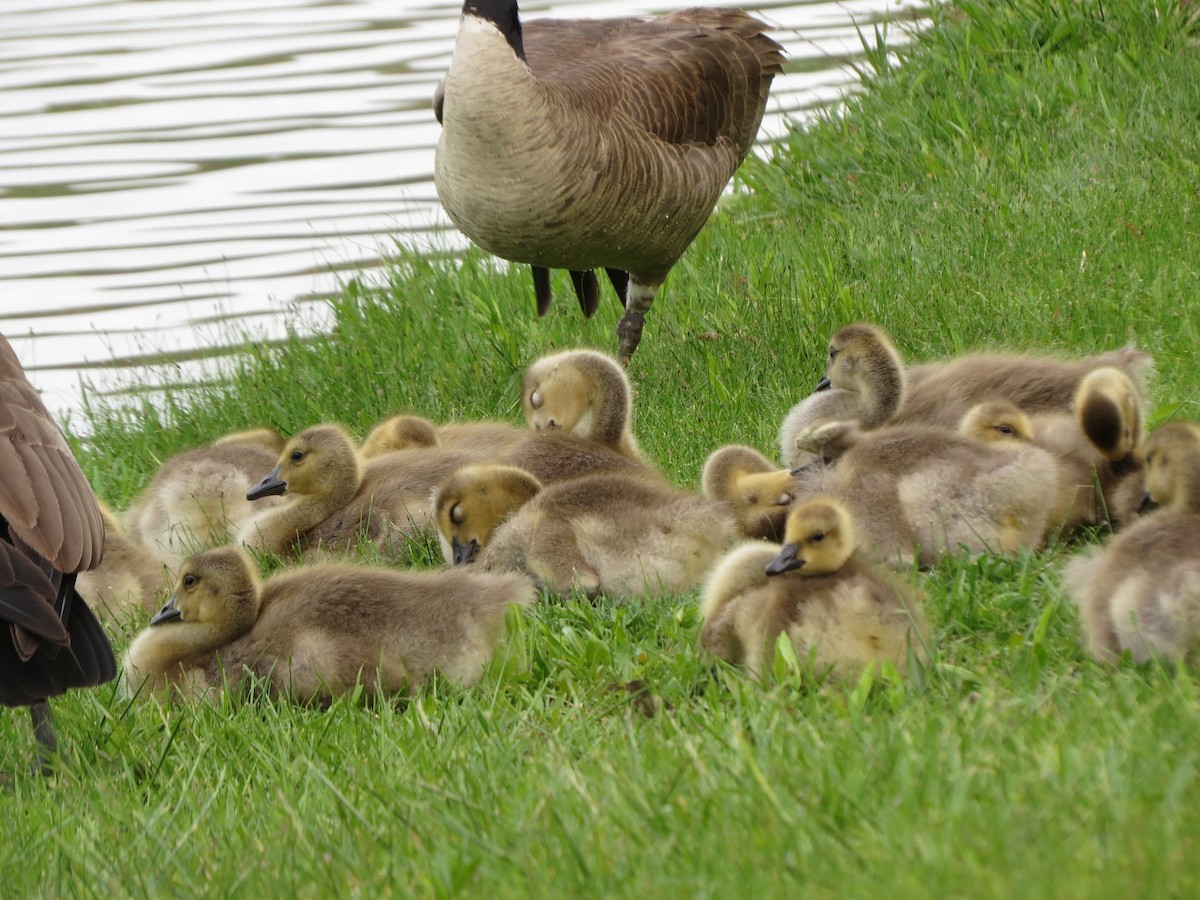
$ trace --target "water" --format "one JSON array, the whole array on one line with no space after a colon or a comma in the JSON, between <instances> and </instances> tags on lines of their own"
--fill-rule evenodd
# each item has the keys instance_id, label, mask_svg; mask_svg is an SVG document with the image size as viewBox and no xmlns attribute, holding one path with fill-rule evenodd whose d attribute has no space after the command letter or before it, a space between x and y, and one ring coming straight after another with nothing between
<instances>
[{"instance_id":1,"label":"water","mask_svg":"<svg viewBox=\"0 0 1200 900\"><path fill-rule=\"evenodd\" d=\"M438 131L429 100L450 59L461 2L409 0L6 0L0 8L0 324L54 412L78 429L81 380L103 393L137 380L200 377L198 358L217 352L244 328L266 340L281 335L288 320L313 330L326 325L322 302L351 273L372 269L395 244L454 249L464 242L440 210L431 177ZM783 134L788 120L835 101L855 77L847 63L862 57L856 24L868 32L882 18L910 22L923 8L911 0L854 0L850 2L764 3L751 8L773 23L796 71L776 79L760 140ZM522 3L523 16L605 16L660 12L693 4L575 1L536 3ZM905 33L893 26L888 41L904 41Z\"/></svg>"}]
</instances>

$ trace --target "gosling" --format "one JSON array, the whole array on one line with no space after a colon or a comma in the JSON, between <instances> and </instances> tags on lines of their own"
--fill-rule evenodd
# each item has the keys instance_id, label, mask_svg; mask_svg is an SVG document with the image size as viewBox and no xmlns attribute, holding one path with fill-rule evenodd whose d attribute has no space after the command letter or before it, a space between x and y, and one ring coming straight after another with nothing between
<instances>
[{"instance_id":1,"label":"gosling","mask_svg":"<svg viewBox=\"0 0 1200 900\"><path fill-rule=\"evenodd\" d=\"M814 672L850 677L886 662L904 674L911 654L927 660L928 631L920 592L896 574L877 568L858 549L852 517L845 504L831 497L813 497L797 505L788 515L783 546L752 542L737 547L718 564L704 585L701 610L703 622L699 641L706 650L761 677L770 671L777 639L785 633L799 660L811 660Z\"/></svg>"},{"instance_id":2,"label":"gosling","mask_svg":"<svg viewBox=\"0 0 1200 900\"><path fill-rule=\"evenodd\" d=\"M636 461L641 461L641 454L631 429L632 409L632 389L625 371L614 359L598 352L587 350L570 350L541 358L529 366L523 378L522 403L526 421L537 431L556 429L596 442Z\"/></svg>"},{"instance_id":3,"label":"gosling","mask_svg":"<svg viewBox=\"0 0 1200 900\"><path fill-rule=\"evenodd\" d=\"M1063 584L1078 607L1088 652L1096 661L1111 662L1127 650L1139 664L1155 657L1177 663L1194 662L1200 642L1200 427L1186 423L1170 423L1154 431L1146 443L1146 506L1158 508L1113 538L1108 544L1069 561L1063 569Z\"/></svg>"},{"instance_id":4,"label":"gosling","mask_svg":"<svg viewBox=\"0 0 1200 900\"><path fill-rule=\"evenodd\" d=\"M734 538L734 526L728 506L636 477L597 475L545 486L529 473L506 466L471 466L458 471L441 487L435 499L437 525L446 562L462 565L477 558L485 570L527 572L549 592L567 596L575 586L589 597L678 594L695 587Z\"/></svg>"},{"instance_id":5,"label":"gosling","mask_svg":"<svg viewBox=\"0 0 1200 900\"><path fill-rule=\"evenodd\" d=\"M416 573L329 563L290 570L261 582L249 556L240 548L226 547L200 553L184 563L173 596L131 645L123 659L126 689L132 697L176 693L189 698L218 695L225 685L239 685L249 674L265 680L269 693L305 702L324 701L362 685L365 689L402 693L424 682L434 671L467 685L479 678L503 631L506 609L532 603L534 587L521 575L460 571Z\"/></svg>"},{"instance_id":6,"label":"gosling","mask_svg":"<svg viewBox=\"0 0 1200 900\"><path fill-rule=\"evenodd\" d=\"M861 323L844 327L833 334L829 342L825 377L817 384L815 392L793 407L783 421L780 432L781 458L787 466L794 467L811 462L811 455L799 450L796 443L799 436L825 423L842 420L855 420L865 431L881 427L894 416L904 399L905 383L902 360L887 335L877 327Z\"/></svg>"},{"instance_id":7,"label":"gosling","mask_svg":"<svg viewBox=\"0 0 1200 900\"><path fill-rule=\"evenodd\" d=\"M441 448L460 452L477 462L487 461L519 444L525 436L522 430L503 422L452 422L438 426L427 419L414 415L403 414L390 417L376 425L366 437L359 449L359 459L366 460L390 453L418 449Z\"/></svg>"}]
</instances>

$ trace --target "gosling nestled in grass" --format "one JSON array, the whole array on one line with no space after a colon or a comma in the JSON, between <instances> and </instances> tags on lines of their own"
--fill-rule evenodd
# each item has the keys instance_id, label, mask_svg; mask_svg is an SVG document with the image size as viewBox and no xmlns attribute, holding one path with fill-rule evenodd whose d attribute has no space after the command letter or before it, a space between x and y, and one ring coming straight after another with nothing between
<instances>
[{"instance_id":1,"label":"gosling nestled in grass","mask_svg":"<svg viewBox=\"0 0 1200 900\"><path fill-rule=\"evenodd\" d=\"M815 392L795 406L784 419L780 432L781 458L786 465L794 467L811 462L811 455L799 450L796 443L799 436L831 421L854 420L865 430L879 428L893 417L903 401L905 386L902 360L886 334L875 326L858 323L836 331L829 342L825 377L818 383Z\"/></svg>"},{"instance_id":2,"label":"gosling nestled in grass","mask_svg":"<svg viewBox=\"0 0 1200 900\"><path fill-rule=\"evenodd\" d=\"M728 445L713 452L707 459L702 472L701 482L703 495L710 499L727 503L732 510L736 526L741 536L754 539L781 540L790 505L796 498L820 491L827 476L824 465L809 466L798 472L778 468L755 449L741 445Z\"/></svg>"},{"instance_id":3,"label":"gosling nestled in grass","mask_svg":"<svg viewBox=\"0 0 1200 900\"><path fill-rule=\"evenodd\" d=\"M317 425L300 432L287 443L274 468L245 494L253 503L264 497L284 495L284 502L245 523L239 535L240 542L253 548L281 553L297 545L305 552L321 547L338 552L348 551L361 539L372 540L386 555L401 552L407 539L430 523L432 515L430 499L441 479L470 460L465 455L435 448L381 456L361 464L349 436L336 425Z\"/></svg>"},{"instance_id":4,"label":"gosling nestled in grass","mask_svg":"<svg viewBox=\"0 0 1200 900\"><path fill-rule=\"evenodd\" d=\"M631 596L681 593L697 585L734 536L734 526L727 506L643 479L608 475L590 476L545 486L529 473L507 466L471 466L454 473L439 490L435 500L438 529L446 561L461 565L477 558L485 570L526 572L549 591L566 596L576 585L591 598L599 594Z\"/></svg>"},{"instance_id":5,"label":"gosling nestled in grass","mask_svg":"<svg viewBox=\"0 0 1200 900\"><path fill-rule=\"evenodd\" d=\"M445 212L472 241L501 258L532 264L540 314L550 307L549 268L571 270L585 313L595 311L597 290L593 269L606 268L627 309L618 327L620 359L627 362L640 342L643 320L667 274L708 219L716 201L755 140L773 78L784 62L780 46L765 35L766 24L735 9L688 9L653 18L519 21L516 0L471 0L465 4L449 70L434 100L442 130L435 157L435 184Z\"/></svg>"},{"instance_id":6,"label":"gosling nestled in grass","mask_svg":"<svg viewBox=\"0 0 1200 900\"><path fill-rule=\"evenodd\" d=\"M277 455L257 440L242 440L233 435L233 440L226 439L173 456L164 463L122 517L128 537L174 569L192 553L209 546L227 543L251 518L262 511L262 506L254 507L246 498L246 487L273 465ZM264 505L271 506L279 501L271 500Z\"/></svg>"},{"instance_id":7,"label":"gosling nestled in grass","mask_svg":"<svg viewBox=\"0 0 1200 900\"><path fill-rule=\"evenodd\" d=\"M1009 401L993 401L979 406L964 419L963 430L983 440L1025 441L1046 449L1055 460L1058 472L1056 498L1048 519L1052 532L1108 522L1119 527L1135 519L1142 494L1142 461L1135 451L1141 441L1141 402L1130 379L1117 369L1097 369L1082 380L1074 404L1074 414L1049 412L1027 416Z\"/></svg>"},{"instance_id":8,"label":"gosling nestled in grass","mask_svg":"<svg viewBox=\"0 0 1200 900\"><path fill-rule=\"evenodd\" d=\"M971 354L943 362L928 363L910 368L906 371L907 390L905 399L893 420L895 424L936 424L953 428L973 405L993 399L1006 399L1028 413L1070 410L1082 379L1096 369L1111 367L1123 372L1135 386L1139 396L1144 398L1147 381L1154 371L1153 359L1146 353L1131 346L1078 360L1011 354Z\"/></svg>"},{"instance_id":9,"label":"gosling nestled in grass","mask_svg":"<svg viewBox=\"0 0 1200 900\"><path fill-rule=\"evenodd\" d=\"M846 502L855 517L865 549L907 567L915 560L924 566L932 565L940 554L957 550L1010 552L1040 546L1059 480L1054 459L1043 449L1023 443L989 443L935 426L895 426L865 433L853 422L824 425L810 434L802 448L836 461L824 490Z\"/></svg>"},{"instance_id":10,"label":"gosling nestled in grass","mask_svg":"<svg viewBox=\"0 0 1200 900\"><path fill-rule=\"evenodd\" d=\"M786 633L800 661L811 659L815 671L848 677L887 661L905 673L911 649L924 660L928 631L920 593L899 576L875 567L857 548L854 524L846 505L831 497L814 497L797 504L788 515L783 546L754 542L739 546L720 561L707 580L703 589L701 645L713 654L761 676L770 671L778 636Z\"/></svg>"},{"instance_id":11,"label":"gosling nestled in grass","mask_svg":"<svg viewBox=\"0 0 1200 900\"><path fill-rule=\"evenodd\" d=\"M220 692L225 684L237 685L249 672L266 680L271 693L309 702L348 692L361 682L365 688L399 692L420 684L435 671L466 685L479 677L503 631L506 608L532 602L533 586L523 575L457 571L415 573L330 563L289 570L261 582L249 556L239 548L225 547L200 553L184 563L173 596L129 648L123 660L127 691L139 696L176 690L187 697Z\"/></svg>"},{"instance_id":12,"label":"gosling nestled in grass","mask_svg":"<svg viewBox=\"0 0 1200 900\"><path fill-rule=\"evenodd\" d=\"M624 371L611 357L589 350L570 350L541 358L528 367L523 378L522 401L525 418L531 427L537 431L557 429L600 444L637 461L642 461L631 427L632 413L632 388Z\"/></svg>"},{"instance_id":13,"label":"gosling nestled in grass","mask_svg":"<svg viewBox=\"0 0 1200 900\"><path fill-rule=\"evenodd\" d=\"M458 451L478 462L494 458L520 443L525 437L525 431L501 422L453 422L438 426L423 417L405 414L391 417L376 425L364 440L359 450L360 459L366 460L389 453L407 450L437 448Z\"/></svg>"},{"instance_id":14,"label":"gosling nestled in grass","mask_svg":"<svg viewBox=\"0 0 1200 900\"><path fill-rule=\"evenodd\" d=\"M1098 661L1112 661L1126 649L1140 663L1156 657L1175 662L1196 661L1196 652L1200 647L1200 429L1189 423L1171 423L1153 431L1146 444L1146 504L1160 507L1114 537L1108 544L1071 560L1064 566L1063 583L1079 609L1088 652Z\"/></svg>"},{"instance_id":15,"label":"gosling nestled in grass","mask_svg":"<svg viewBox=\"0 0 1200 900\"><path fill-rule=\"evenodd\" d=\"M76 582L76 590L102 619L117 619L127 610L151 614L158 609L170 590L169 569L151 553L128 537L114 512L101 503L100 509L104 527L104 546L103 557L98 567L80 574Z\"/></svg>"}]
</instances>

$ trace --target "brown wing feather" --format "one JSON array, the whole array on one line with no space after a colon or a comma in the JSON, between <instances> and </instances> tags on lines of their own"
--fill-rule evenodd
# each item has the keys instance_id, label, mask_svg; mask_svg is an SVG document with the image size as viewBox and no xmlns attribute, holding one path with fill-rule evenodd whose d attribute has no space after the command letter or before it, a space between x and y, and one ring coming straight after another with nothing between
<instances>
[{"instance_id":1,"label":"brown wing feather","mask_svg":"<svg viewBox=\"0 0 1200 900\"><path fill-rule=\"evenodd\" d=\"M0 625L8 625L8 641L0 637L0 705L29 705L57 695L70 688L100 684L116 676L115 661L106 633L74 589L76 572L92 568L100 562L104 540L103 523L98 504L63 435L27 379L8 341L0 334Z\"/></svg>"},{"instance_id":2,"label":"brown wing feather","mask_svg":"<svg viewBox=\"0 0 1200 900\"><path fill-rule=\"evenodd\" d=\"M0 336L0 513L14 533L61 572L78 572L98 566L103 545L103 524L93 494L64 437L29 382L8 341Z\"/></svg>"},{"instance_id":3,"label":"brown wing feather","mask_svg":"<svg viewBox=\"0 0 1200 900\"><path fill-rule=\"evenodd\" d=\"M725 137L735 142L744 156L755 137L773 76L780 71L783 59L781 46L763 34L764 24L737 9L688 9L655 19L626 18L595 20L534 20L523 25L527 62L540 79L551 81L598 115L617 117L666 142L712 144Z\"/></svg>"}]
</instances>

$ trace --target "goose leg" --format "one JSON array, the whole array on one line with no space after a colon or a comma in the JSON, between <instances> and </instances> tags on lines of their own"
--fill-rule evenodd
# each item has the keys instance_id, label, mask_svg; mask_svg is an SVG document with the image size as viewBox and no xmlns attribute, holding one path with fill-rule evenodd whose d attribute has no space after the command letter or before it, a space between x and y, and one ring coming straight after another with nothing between
<instances>
[{"instance_id":1,"label":"goose leg","mask_svg":"<svg viewBox=\"0 0 1200 900\"><path fill-rule=\"evenodd\" d=\"M629 273L619 269L609 268L605 268L606 273L624 308L626 304L629 279Z\"/></svg>"},{"instance_id":2,"label":"goose leg","mask_svg":"<svg viewBox=\"0 0 1200 900\"><path fill-rule=\"evenodd\" d=\"M37 762L34 770L35 774L47 775L52 771L54 758L57 754L57 740L54 732L51 712L48 702L43 701L33 704L30 708L31 716L35 737L37 741Z\"/></svg>"},{"instance_id":3,"label":"goose leg","mask_svg":"<svg viewBox=\"0 0 1200 900\"><path fill-rule=\"evenodd\" d=\"M548 313L552 300L552 293L550 279L550 270L542 267L531 266L534 285L538 316L543 317Z\"/></svg>"},{"instance_id":4,"label":"goose leg","mask_svg":"<svg viewBox=\"0 0 1200 900\"><path fill-rule=\"evenodd\" d=\"M598 307L598 282L593 270L580 271L570 271L571 277L576 294L585 317L589 319L596 311Z\"/></svg>"},{"instance_id":5,"label":"goose leg","mask_svg":"<svg viewBox=\"0 0 1200 900\"><path fill-rule=\"evenodd\" d=\"M651 306L662 280L651 283L642 282L631 275L628 284L626 299L626 312L617 325L617 331L619 339L618 358L623 365L627 365L640 342L645 314Z\"/></svg>"}]
</instances>

